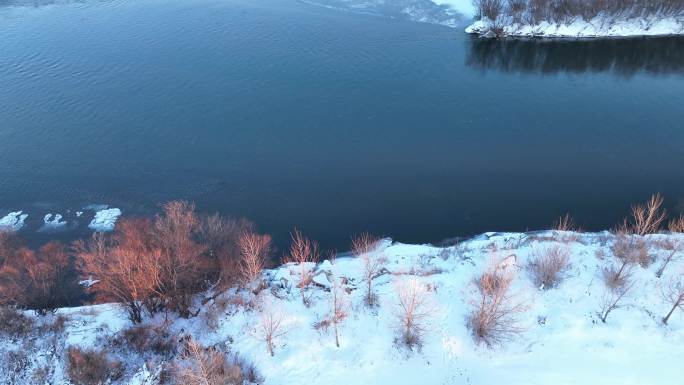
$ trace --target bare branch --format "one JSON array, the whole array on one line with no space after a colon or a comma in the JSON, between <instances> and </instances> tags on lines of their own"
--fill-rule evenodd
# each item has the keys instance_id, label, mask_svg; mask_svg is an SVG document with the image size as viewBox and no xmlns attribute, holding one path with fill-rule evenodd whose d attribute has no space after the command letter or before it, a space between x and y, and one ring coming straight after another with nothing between
<instances>
[{"instance_id":1,"label":"bare branch","mask_svg":"<svg viewBox=\"0 0 684 385\"><path fill-rule=\"evenodd\" d=\"M677 308L684 310L684 275L680 274L678 277L671 279L669 283L662 293L663 297L666 301L668 303L672 305L671 309L663 319L662 323L667 324L670 318Z\"/></svg>"}]
</instances>

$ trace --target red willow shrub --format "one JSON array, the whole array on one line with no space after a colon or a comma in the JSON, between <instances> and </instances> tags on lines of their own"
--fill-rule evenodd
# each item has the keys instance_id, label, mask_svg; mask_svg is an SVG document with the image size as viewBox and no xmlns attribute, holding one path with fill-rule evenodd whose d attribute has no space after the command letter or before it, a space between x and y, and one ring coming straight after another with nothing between
<instances>
[{"instance_id":1,"label":"red willow shrub","mask_svg":"<svg viewBox=\"0 0 684 385\"><path fill-rule=\"evenodd\" d=\"M240 278L239 263L240 254L238 243L241 234L252 229L250 222L226 219L216 215L202 218L196 213L194 205L183 201L174 201L163 205L163 212L152 219L121 219L114 233L107 235L96 233L90 241L76 243L78 267L84 277L99 281L92 288L98 300L126 303L132 321L141 322L143 309L152 313L166 310L177 312L182 317L194 316L198 312L192 310L192 296L222 281L224 285L232 284Z\"/></svg>"}]
</instances>

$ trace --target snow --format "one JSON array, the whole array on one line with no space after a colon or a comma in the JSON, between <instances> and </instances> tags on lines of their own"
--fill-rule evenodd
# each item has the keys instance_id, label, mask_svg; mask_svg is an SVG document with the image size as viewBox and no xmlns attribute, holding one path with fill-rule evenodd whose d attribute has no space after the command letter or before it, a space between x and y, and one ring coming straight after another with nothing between
<instances>
[{"instance_id":1,"label":"snow","mask_svg":"<svg viewBox=\"0 0 684 385\"><path fill-rule=\"evenodd\" d=\"M646 236L654 262L648 267L634 267L633 278L636 284L622 307L614 311L604 324L597 315L605 289L600 274L602 268L616 261L610 249L615 237L607 232L583 234L547 231L532 233L488 233L450 247L441 248L428 245L410 245L385 241L372 255L386 259L386 272L372 281L380 303L372 309L364 305L363 261L358 258L344 257L305 266L313 270L316 283L305 290L311 305L304 306L297 283L301 267L291 263L263 272L271 288L261 292L256 300L260 305L253 309L234 305L221 315L216 325L208 326L205 307L197 318L172 320L171 329L179 336L190 334L204 344L226 346L255 364L268 385L426 384L599 385L673 385L681 382L681 366L676 360L684 355L684 311L677 310L666 326L660 320L671 307L661 297L662 286L673 276L684 273L684 257L674 260L660 279L655 274L665 253L658 242L667 239L684 243L684 236L672 233ZM472 282L493 260L516 273L512 291L527 308L519 317L522 333L504 344L490 349L475 343L465 321L476 289ZM71 318L62 339L64 346L104 346L102 341L131 326L120 306L110 304L58 310ZM435 309L421 348L411 351L396 344L397 286L410 281L424 285ZM542 291L532 283L524 268L534 250L556 245L569 248L571 264L566 279L556 288ZM340 326L340 348L336 347L332 331L312 327L329 313L331 300L329 276L338 278L348 292L345 299L350 304L349 315ZM258 325L262 312L269 308L282 311L287 333L276 339L275 356L271 357L259 336ZM128 358L126 375L115 384L152 384L153 368L146 368L139 359ZM252 296L249 291L237 293L233 290L220 295L226 298L237 295ZM56 370L52 382L62 384L61 371ZM164 322L161 315L144 321L153 324ZM14 342L0 342L0 354L4 346Z\"/></svg>"},{"instance_id":2,"label":"snow","mask_svg":"<svg viewBox=\"0 0 684 385\"><path fill-rule=\"evenodd\" d=\"M496 24L502 28L504 36L521 36L579 38L606 37L662 36L684 34L684 17L654 17L625 18L612 19L606 16L599 16L589 21L578 18L566 23L556 23L542 22L536 25L521 24L503 21L499 20ZM466 33L485 35L494 28L496 23L486 19L476 21L465 29Z\"/></svg>"},{"instance_id":3,"label":"snow","mask_svg":"<svg viewBox=\"0 0 684 385\"><path fill-rule=\"evenodd\" d=\"M5 216L0 219L0 230L19 231L24 225L25 221L29 214L24 214L23 211L14 211L16 212L11 212Z\"/></svg>"},{"instance_id":4,"label":"snow","mask_svg":"<svg viewBox=\"0 0 684 385\"><path fill-rule=\"evenodd\" d=\"M96 280L91 277L87 278L89 279L82 280L78 282L79 284L79 285L89 288L99 282L100 282L100 280Z\"/></svg>"},{"instance_id":5,"label":"snow","mask_svg":"<svg viewBox=\"0 0 684 385\"><path fill-rule=\"evenodd\" d=\"M467 17L473 17L476 12L475 6L471 0L430 0L434 3L438 5L444 5L448 6L458 12Z\"/></svg>"},{"instance_id":6,"label":"snow","mask_svg":"<svg viewBox=\"0 0 684 385\"><path fill-rule=\"evenodd\" d=\"M96 212L94 218L90 223L88 227L96 231L101 231L105 232L114 230L115 224L118 218L122 213L120 209L116 208L106 208L100 210Z\"/></svg>"}]
</instances>

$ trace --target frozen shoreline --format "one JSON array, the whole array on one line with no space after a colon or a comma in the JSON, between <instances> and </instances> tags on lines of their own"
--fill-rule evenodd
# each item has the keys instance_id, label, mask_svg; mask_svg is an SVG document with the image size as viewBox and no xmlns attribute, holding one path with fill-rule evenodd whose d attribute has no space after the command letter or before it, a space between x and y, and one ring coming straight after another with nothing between
<instances>
[{"instance_id":1,"label":"frozen shoreline","mask_svg":"<svg viewBox=\"0 0 684 385\"><path fill-rule=\"evenodd\" d=\"M679 36L684 35L684 17L666 17L611 19L604 17L598 17L588 21L578 18L570 22L561 23L549 22L542 22L535 25L517 23L510 20L498 20L494 22L488 19L483 19L476 21L465 29L466 33L478 35L482 37L542 37L565 38L619 38L634 37Z\"/></svg>"}]
</instances>

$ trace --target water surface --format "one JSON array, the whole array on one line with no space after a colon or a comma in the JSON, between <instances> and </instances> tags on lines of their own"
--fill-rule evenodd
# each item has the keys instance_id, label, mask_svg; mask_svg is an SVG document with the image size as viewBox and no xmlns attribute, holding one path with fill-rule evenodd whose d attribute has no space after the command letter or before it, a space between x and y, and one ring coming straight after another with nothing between
<instances>
[{"instance_id":1,"label":"water surface","mask_svg":"<svg viewBox=\"0 0 684 385\"><path fill-rule=\"evenodd\" d=\"M619 220L631 203L659 190L666 195L671 211L680 210L684 196L684 42L681 38L620 40L596 42L542 41L487 41L469 37L459 28L412 21L415 17L392 8L390 14L344 10L290 0L119 0L39 3L11 1L0 7L0 216L16 209L31 213L24 233L33 235L47 212L59 212L76 224L75 212L86 205L102 203L122 208L125 214L154 213L159 202L180 198L196 201L199 209L249 217L283 244L289 230L296 225L328 247L345 248L351 233L370 231L407 242L435 242L450 237L494 230L522 230L548 227L557 216L569 211L585 229L604 229ZM458 25L458 17L435 8L433 18Z\"/></svg>"}]
</instances>

